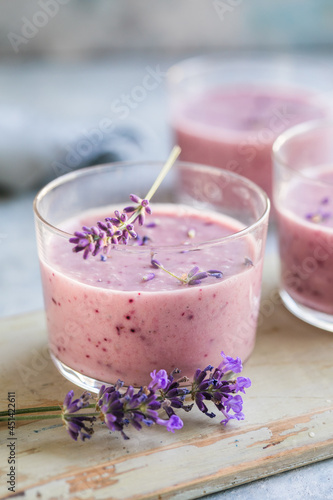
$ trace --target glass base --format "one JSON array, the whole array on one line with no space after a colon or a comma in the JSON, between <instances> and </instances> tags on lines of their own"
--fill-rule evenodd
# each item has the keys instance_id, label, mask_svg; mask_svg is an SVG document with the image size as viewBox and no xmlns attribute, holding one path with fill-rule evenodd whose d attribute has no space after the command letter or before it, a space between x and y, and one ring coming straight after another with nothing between
<instances>
[{"instance_id":1,"label":"glass base","mask_svg":"<svg viewBox=\"0 0 333 500\"><path fill-rule=\"evenodd\" d=\"M312 325L317 327L328 331L333 332L333 315L326 314L316 310L307 307L302 305L297 302L291 297L289 293L284 290L280 290L280 296L285 307L293 314L300 319Z\"/></svg>"},{"instance_id":2,"label":"glass base","mask_svg":"<svg viewBox=\"0 0 333 500\"><path fill-rule=\"evenodd\" d=\"M82 374L74 370L63 363L58 359L50 352L51 358L59 372L67 379L76 385L90 392L94 393L98 393L102 385L112 385L109 383L103 382Z\"/></svg>"}]
</instances>

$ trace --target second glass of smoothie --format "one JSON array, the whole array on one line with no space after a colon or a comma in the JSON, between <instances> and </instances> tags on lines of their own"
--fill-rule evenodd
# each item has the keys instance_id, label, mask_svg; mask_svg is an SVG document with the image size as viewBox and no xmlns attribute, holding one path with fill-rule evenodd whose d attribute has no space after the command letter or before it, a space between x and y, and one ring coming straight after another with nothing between
<instances>
[{"instance_id":1,"label":"second glass of smoothie","mask_svg":"<svg viewBox=\"0 0 333 500\"><path fill-rule=\"evenodd\" d=\"M109 253L83 259L81 253L73 253L69 238L84 225L90 227L130 205L129 194L144 198L162 165L154 163L113 164L89 168L68 174L50 183L37 196L34 204L39 253L51 354L58 369L73 382L92 391L97 391L102 383L114 383L121 378L127 385L140 386L149 383L151 371L180 369L182 374L192 378L196 368L220 364L222 350L229 356L239 356L244 361L249 357L254 347L261 286L262 268L269 211L269 200L263 191L247 179L217 168L178 162L170 171L151 201L152 215L147 215L144 225L136 227L139 237L125 245L114 245ZM198 272L208 272L208 276L186 285L180 280L194 269ZM153 267L152 260L157 260L165 269Z\"/></svg>"},{"instance_id":2,"label":"second glass of smoothie","mask_svg":"<svg viewBox=\"0 0 333 500\"><path fill-rule=\"evenodd\" d=\"M274 199L277 215L281 268L281 297L287 308L297 316L311 324L333 332L333 140L333 123L329 121L315 121L296 126L282 134L274 143L273 152L275 172L274 185Z\"/></svg>"},{"instance_id":3,"label":"second glass of smoothie","mask_svg":"<svg viewBox=\"0 0 333 500\"><path fill-rule=\"evenodd\" d=\"M310 120L326 117L329 112L327 102L323 102L314 86L305 86L301 73L297 78L292 78L288 69L275 65L236 63L227 63L217 58L201 57L183 61L170 68L168 75L170 102L170 119L176 142L182 147L181 159L214 166L232 171L245 176L263 188L271 199L272 193L272 173L271 150L274 140L285 130L296 124Z\"/></svg>"}]
</instances>

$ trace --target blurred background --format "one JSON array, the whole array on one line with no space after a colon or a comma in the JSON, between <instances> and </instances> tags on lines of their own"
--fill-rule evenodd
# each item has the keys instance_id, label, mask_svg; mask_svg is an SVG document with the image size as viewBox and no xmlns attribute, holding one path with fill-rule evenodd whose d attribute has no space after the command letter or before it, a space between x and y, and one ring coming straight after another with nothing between
<instances>
[{"instance_id":1,"label":"blurred background","mask_svg":"<svg viewBox=\"0 0 333 500\"><path fill-rule=\"evenodd\" d=\"M88 0L14 0L2 4L1 9L2 13L0 22L1 36L0 54L13 57L13 45L9 35L13 33L26 38L18 47L20 54L45 58L54 57L62 59L95 57L104 54L108 56L116 51L133 50L153 50L180 52L185 50L236 49L282 50L297 49L317 50L324 48L328 50L333 41L332 23L333 19L333 6L331 0L250 0L210 0L203 2L199 0L155 0L97 0L93 2ZM28 26L32 23L29 28L23 33L24 25Z\"/></svg>"}]
</instances>

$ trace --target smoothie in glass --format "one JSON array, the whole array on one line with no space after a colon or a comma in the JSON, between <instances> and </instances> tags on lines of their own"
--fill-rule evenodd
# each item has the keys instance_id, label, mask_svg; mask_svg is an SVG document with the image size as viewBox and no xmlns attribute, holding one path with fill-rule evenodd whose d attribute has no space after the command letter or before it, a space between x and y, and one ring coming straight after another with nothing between
<instances>
[{"instance_id":1,"label":"smoothie in glass","mask_svg":"<svg viewBox=\"0 0 333 500\"><path fill-rule=\"evenodd\" d=\"M324 117L326 113L322 106L315 101L313 93L298 89L273 87L241 86L234 87L222 86L202 91L175 101L172 106L171 122L174 132L176 141L182 149L181 158L186 161L193 161L231 170L247 177L264 189L268 195L272 197L272 170L271 151L273 142L281 132L296 124L310 120Z\"/></svg>"},{"instance_id":2,"label":"smoothie in glass","mask_svg":"<svg viewBox=\"0 0 333 500\"><path fill-rule=\"evenodd\" d=\"M177 162L154 194L151 206L154 213L147 215L144 226L134 225L140 239L130 239L128 245L109 243L109 253L83 259L84 252L75 253L69 239L83 226L91 228L106 217L113 217L115 208L121 211L128 205L129 194L134 193L142 198L148 193L161 168L161 164L133 162L97 166L67 174L45 186L35 199L36 230L43 285L50 348L54 362L62 374L73 382L92 391L98 390L102 383L115 383L120 377L127 385L139 386L149 383L150 371L180 369L182 374L192 378L196 368L210 364L218 366L222 349L228 356L241 357L244 362L249 357L254 346L260 295L260 286L269 212L269 200L262 190L245 178L221 169L194 164ZM184 279L196 266L200 272L209 272L198 283L190 284ZM159 261L165 268L155 267L153 261Z\"/></svg>"},{"instance_id":3,"label":"smoothie in glass","mask_svg":"<svg viewBox=\"0 0 333 500\"><path fill-rule=\"evenodd\" d=\"M140 230L146 241L142 252L133 256L129 247L114 249L107 258L96 256L82 262L82 256L72 253L68 241L62 239L54 242L51 258L52 266L41 263L42 276L51 353L62 363L84 375L106 382L114 382L119 378L137 386L147 383L149 374L153 367L157 369L163 368L170 372L175 368L181 369L182 374L191 377L198 366L205 362L218 365L221 350L246 361L254 347L256 323L260 298L262 257L256 262L254 241L250 238L237 240L226 247L207 246L197 251L192 246L203 241L217 240L240 230L242 226L237 221L208 212L200 212L179 206L166 205L154 208L154 213ZM160 244L178 246L177 251L157 251L153 256L178 277L197 266L202 270L222 270L222 278L210 276L197 285L185 285L162 270L151 266L151 250ZM93 216L88 213L76 220L66 222L61 226L70 233L84 225L91 226L112 212L107 210ZM156 274L152 280L143 281L149 272Z\"/></svg>"},{"instance_id":4,"label":"smoothie in glass","mask_svg":"<svg viewBox=\"0 0 333 500\"><path fill-rule=\"evenodd\" d=\"M297 302L305 306L333 316L333 165L306 170L305 173L315 181L310 184L301 178L290 183L285 198L285 203L278 206L278 220L282 286ZM321 182L327 186L326 194L323 190ZM317 179L321 184L316 184Z\"/></svg>"},{"instance_id":5,"label":"smoothie in glass","mask_svg":"<svg viewBox=\"0 0 333 500\"><path fill-rule=\"evenodd\" d=\"M274 202L277 213L279 248L281 267L280 294L283 302L290 311L305 321L320 328L333 332L333 145L332 141L333 125L330 120L317 120L298 125L281 134L273 146L274 172Z\"/></svg>"}]
</instances>

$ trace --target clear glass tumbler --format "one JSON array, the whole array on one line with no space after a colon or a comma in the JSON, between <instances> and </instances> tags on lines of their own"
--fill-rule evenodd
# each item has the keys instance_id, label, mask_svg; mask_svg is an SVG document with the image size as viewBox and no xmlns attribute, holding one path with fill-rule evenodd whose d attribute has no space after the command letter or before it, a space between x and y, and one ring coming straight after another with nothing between
<instances>
[{"instance_id":1,"label":"clear glass tumbler","mask_svg":"<svg viewBox=\"0 0 333 500\"><path fill-rule=\"evenodd\" d=\"M280 294L285 305L295 315L309 323L329 331L333 331L333 140L333 123L329 121L314 121L293 127L278 138L273 147L273 155L275 171L274 188L274 201L277 212L281 269L281 289Z\"/></svg>"},{"instance_id":2,"label":"clear glass tumbler","mask_svg":"<svg viewBox=\"0 0 333 500\"><path fill-rule=\"evenodd\" d=\"M178 162L173 167L152 199L152 215L146 217L145 224L137 228L139 238L131 240L128 245L114 245L109 253L83 259L81 253L73 253L69 238L84 225L90 227L106 217L114 217L115 208L121 210L132 203L128 198L130 192L144 198L162 165L154 163L117 163L83 169L63 176L44 187L37 196L34 203L37 237L51 355L61 373L76 384L95 392L104 383L113 383L120 379L128 385L141 386L149 382L151 370L166 369L169 373L176 367L190 379L198 367L209 364L216 366L220 363L222 350L229 356L240 356L245 362L254 347L261 286L262 268L269 212L269 200L263 191L245 178L217 168ZM189 272L197 267L196 272L208 272L207 277L188 284L184 283ZM152 266L152 259L160 262L166 270Z\"/></svg>"}]
</instances>

